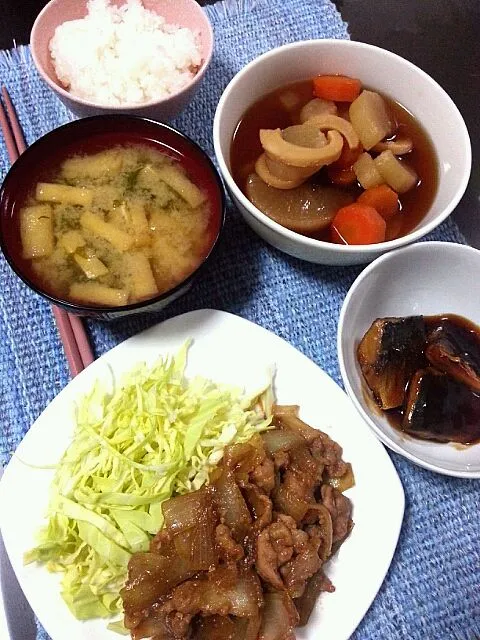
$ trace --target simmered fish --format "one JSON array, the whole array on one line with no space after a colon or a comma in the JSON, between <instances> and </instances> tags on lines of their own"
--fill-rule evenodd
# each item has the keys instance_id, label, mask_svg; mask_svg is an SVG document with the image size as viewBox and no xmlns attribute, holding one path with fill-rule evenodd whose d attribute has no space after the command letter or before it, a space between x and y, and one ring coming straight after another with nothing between
<instances>
[{"instance_id":1,"label":"simmered fish","mask_svg":"<svg viewBox=\"0 0 480 640\"><path fill-rule=\"evenodd\" d=\"M402 318L383 318L375 320L360 342L357 353L358 361L366 381L373 393L377 402L383 410L392 409L401 406L405 398L406 389L409 379L416 370L423 366L424 360L424 350L426 337L424 320L422 316L413 316Z\"/></svg>"},{"instance_id":2,"label":"simmered fish","mask_svg":"<svg viewBox=\"0 0 480 640\"><path fill-rule=\"evenodd\" d=\"M427 337L428 345L425 354L429 362L436 368L468 386L475 391L480 392L480 341L478 335L467 326L454 321L446 317L441 319L440 323Z\"/></svg>"},{"instance_id":3,"label":"simmered fish","mask_svg":"<svg viewBox=\"0 0 480 640\"><path fill-rule=\"evenodd\" d=\"M405 411L402 426L403 430L418 438L433 440L444 442L452 441L467 444L477 441L480 437L480 395L448 375L439 372L429 367L415 373L409 385Z\"/></svg>"}]
</instances>

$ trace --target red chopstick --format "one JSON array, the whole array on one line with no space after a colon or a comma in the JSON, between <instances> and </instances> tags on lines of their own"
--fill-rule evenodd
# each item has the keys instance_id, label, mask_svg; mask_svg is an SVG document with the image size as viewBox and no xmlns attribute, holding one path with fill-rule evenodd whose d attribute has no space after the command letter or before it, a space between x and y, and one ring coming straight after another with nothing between
<instances>
[{"instance_id":1,"label":"red chopstick","mask_svg":"<svg viewBox=\"0 0 480 640\"><path fill-rule=\"evenodd\" d=\"M68 313L59 307L51 305L54 316L72 377L74 377L95 360L90 343L81 319L77 316ZM0 127L3 132L10 161L13 163L26 148L25 139L14 108L13 104L6 88L2 87L1 94L5 104L6 112L0 101Z\"/></svg>"}]
</instances>

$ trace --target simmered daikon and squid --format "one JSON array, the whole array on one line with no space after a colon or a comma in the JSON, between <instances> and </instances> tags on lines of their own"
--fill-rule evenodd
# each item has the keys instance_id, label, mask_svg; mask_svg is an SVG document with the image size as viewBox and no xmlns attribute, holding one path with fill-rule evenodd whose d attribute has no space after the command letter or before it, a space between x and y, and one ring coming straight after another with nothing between
<instances>
[{"instance_id":1,"label":"simmered daikon and squid","mask_svg":"<svg viewBox=\"0 0 480 640\"><path fill-rule=\"evenodd\" d=\"M358 80L341 76L320 76L311 81L300 82L277 90L255 103L240 121L233 140L231 158L234 177L253 204L280 224L294 231L316 238L346 244L368 244L388 240L408 232L425 212L433 197L436 171L435 158L429 140L410 115L398 105L373 90L364 88Z\"/></svg>"}]
</instances>

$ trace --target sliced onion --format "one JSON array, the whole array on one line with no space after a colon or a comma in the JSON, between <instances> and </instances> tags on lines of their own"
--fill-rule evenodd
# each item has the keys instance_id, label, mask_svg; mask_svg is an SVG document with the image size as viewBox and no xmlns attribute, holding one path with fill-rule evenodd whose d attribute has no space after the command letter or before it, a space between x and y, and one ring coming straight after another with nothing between
<instances>
[{"instance_id":1,"label":"sliced onion","mask_svg":"<svg viewBox=\"0 0 480 640\"><path fill-rule=\"evenodd\" d=\"M265 605L263 611L263 615L258 640L284 640L289 637L299 620L298 613L292 600L286 591L272 591L264 594Z\"/></svg>"},{"instance_id":2,"label":"sliced onion","mask_svg":"<svg viewBox=\"0 0 480 640\"><path fill-rule=\"evenodd\" d=\"M200 617L196 626L193 637L196 640L257 640L260 624L260 614L248 618L244 618L228 616L212 615ZM163 640L162 636L159 640Z\"/></svg>"},{"instance_id":3,"label":"sliced onion","mask_svg":"<svg viewBox=\"0 0 480 640\"><path fill-rule=\"evenodd\" d=\"M315 429L301 420L299 417L292 413L284 412L279 412L274 408L274 419L275 423L283 428L295 433L309 442L311 442L319 436L319 431Z\"/></svg>"},{"instance_id":4,"label":"sliced onion","mask_svg":"<svg viewBox=\"0 0 480 640\"><path fill-rule=\"evenodd\" d=\"M214 508L211 489L203 486L200 490L173 498L164 502L162 508L165 521L165 531L169 534L174 546L176 555L184 561L191 571L207 570L218 561L215 544L215 530L217 519Z\"/></svg>"},{"instance_id":5,"label":"sliced onion","mask_svg":"<svg viewBox=\"0 0 480 640\"><path fill-rule=\"evenodd\" d=\"M255 617L258 613L259 607L263 605L263 596L260 581L255 571L248 569L241 572L234 586L227 590L232 606L232 615L243 617Z\"/></svg>"},{"instance_id":6,"label":"sliced onion","mask_svg":"<svg viewBox=\"0 0 480 640\"><path fill-rule=\"evenodd\" d=\"M212 501L209 489L203 486L200 490L190 493L172 498L162 503L162 510L165 521L165 527L174 534L178 532L195 526L198 520L206 509L211 508Z\"/></svg>"},{"instance_id":7,"label":"sliced onion","mask_svg":"<svg viewBox=\"0 0 480 640\"><path fill-rule=\"evenodd\" d=\"M223 463L226 467L232 471L242 473L249 473L265 459L265 452L262 439L260 435L256 434L246 443L226 447L224 452Z\"/></svg>"},{"instance_id":8,"label":"sliced onion","mask_svg":"<svg viewBox=\"0 0 480 640\"><path fill-rule=\"evenodd\" d=\"M179 533L175 535L174 540L175 548L178 556L184 560L193 571L207 570L218 561L218 556L215 544L215 529L216 519L211 512L202 516L195 527Z\"/></svg>"},{"instance_id":9,"label":"sliced onion","mask_svg":"<svg viewBox=\"0 0 480 640\"><path fill-rule=\"evenodd\" d=\"M355 486L355 480L352 468L350 463L347 463L347 469L345 473L341 477L335 478L329 478L328 481L329 484L338 490L343 493L345 491Z\"/></svg>"},{"instance_id":10,"label":"sliced onion","mask_svg":"<svg viewBox=\"0 0 480 640\"><path fill-rule=\"evenodd\" d=\"M306 625L320 593L324 591L332 593L336 590L327 576L326 577L321 568L316 574L309 579L303 595L295 600L295 605L300 617L298 626L302 626Z\"/></svg>"},{"instance_id":11,"label":"sliced onion","mask_svg":"<svg viewBox=\"0 0 480 640\"><path fill-rule=\"evenodd\" d=\"M240 489L236 483L232 472L225 468L223 472L214 485L215 490L214 499L216 505L222 522L230 528L233 537L237 542L241 542L247 534L251 523L251 516Z\"/></svg>"},{"instance_id":12,"label":"sliced onion","mask_svg":"<svg viewBox=\"0 0 480 640\"><path fill-rule=\"evenodd\" d=\"M284 513L292 517L298 523L304 518L311 505L304 499L295 492L284 482L273 492L273 502L277 511Z\"/></svg>"},{"instance_id":13,"label":"sliced onion","mask_svg":"<svg viewBox=\"0 0 480 640\"><path fill-rule=\"evenodd\" d=\"M243 618L237 618L235 621L235 631L232 640L257 640L261 623L261 618L260 609L258 609L256 614L247 619Z\"/></svg>"},{"instance_id":14,"label":"sliced onion","mask_svg":"<svg viewBox=\"0 0 480 640\"><path fill-rule=\"evenodd\" d=\"M262 434L262 438L266 450L268 454L272 455L280 451L288 451L305 443L305 441L301 436L294 432L286 429L273 429L275 430L268 431Z\"/></svg>"},{"instance_id":15,"label":"sliced onion","mask_svg":"<svg viewBox=\"0 0 480 640\"><path fill-rule=\"evenodd\" d=\"M143 553L138 552L131 556L128 567L129 572L127 583L120 593L123 600L123 604L126 614L132 614L150 606L164 596L173 588L194 574L189 565L179 558L174 561L170 558L147 552Z\"/></svg>"}]
</instances>

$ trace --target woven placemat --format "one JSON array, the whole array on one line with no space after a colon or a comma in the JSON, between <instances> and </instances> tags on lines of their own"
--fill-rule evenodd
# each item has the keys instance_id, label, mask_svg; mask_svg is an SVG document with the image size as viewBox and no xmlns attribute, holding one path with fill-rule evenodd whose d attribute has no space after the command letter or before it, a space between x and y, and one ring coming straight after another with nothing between
<instances>
[{"instance_id":1,"label":"woven placemat","mask_svg":"<svg viewBox=\"0 0 480 640\"><path fill-rule=\"evenodd\" d=\"M446 478L416 467L397 455L391 455L406 491L406 514L399 545L385 581L373 605L352 637L356 640L388 639L431 640L472 640L480 635L480 550L478 485L473 481ZM336 353L336 330L340 308L347 290L362 268L356 267L333 268L304 263L279 252L263 243L243 222L238 212L230 205L220 249L192 291L161 314L145 315L109 324L88 321L88 330L97 356L141 330L166 318L190 310L208 307L230 311L259 324L281 336L327 371L341 385ZM213 158L212 125L215 107L224 88L235 73L257 55L284 43L319 37L349 38L347 28L330 0L226 0L206 8L215 30L215 52L208 75L193 104L173 124L200 144ZM0 257L0 393L1 403L0 461L5 464L30 425L69 379L65 359L48 304L25 287ZM72 118L36 74L27 46L0 55L0 81L6 85L16 106L28 143ZM451 218L426 239L460 242L465 241ZM0 168L3 177L9 165L4 145L0 147ZM376 486L371 486L372 500L376 500ZM39 638L48 638L39 625Z\"/></svg>"}]
</instances>

